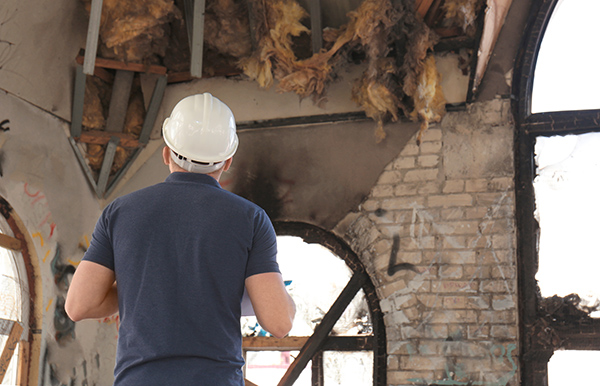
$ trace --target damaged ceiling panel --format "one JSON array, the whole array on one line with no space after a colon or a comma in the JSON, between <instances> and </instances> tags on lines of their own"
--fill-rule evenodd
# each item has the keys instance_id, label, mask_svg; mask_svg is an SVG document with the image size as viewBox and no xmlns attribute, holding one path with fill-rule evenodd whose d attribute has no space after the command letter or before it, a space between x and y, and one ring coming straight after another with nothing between
<instances>
[{"instance_id":1,"label":"damaged ceiling panel","mask_svg":"<svg viewBox=\"0 0 600 386\"><path fill-rule=\"evenodd\" d=\"M483 25L483 15L488 4L483 0L359 0L352 1L320 0L320 12L309 11L318 2L287 0L205 0L202 64L202 77L226 76L253 80L262 88L275 87L278 92L296 93L301 99L309 98L318 106L326 107L328 87L339 78L339 72L357 64L365 69L355 80L349 98L375 122L375 139L378 143L385 138L384 124L402 117L421 123L418 139L431 123L439 122L445 113L447 102L441 87L441 76L436 61L436 55L451 53L459 55L460 71L470 76L473 90L476 86L475 67L479 76L482 71L476 62ZM193 39L190 12L193 5L191 0L162 0L119 2L115 0L104 0L102 8L97 57L127 64L136 63L164 68L170 82L190 81L190 43ZM83 130L105 130L112 78L116 70L104 69L101 77L98 71L86 81L85 102L86 119L83 123ZM138 91L140 82L134 81L124 131L135 138L141 131L134 128L143 120L145 103ZM99 170L107 144L87 144L86 159L94 173ZM112 173L116 173L126 163L132 152L121 145L116 152ZM312 36L323 37L318 52L313 52ZM492 34L497 35L503 19L494 17ZM93 0L82 0L89 12ZM314 25L321 25L322 31L310 31ZM499 5L504 0L487 0Z\"/></svg>"}]
</instances>

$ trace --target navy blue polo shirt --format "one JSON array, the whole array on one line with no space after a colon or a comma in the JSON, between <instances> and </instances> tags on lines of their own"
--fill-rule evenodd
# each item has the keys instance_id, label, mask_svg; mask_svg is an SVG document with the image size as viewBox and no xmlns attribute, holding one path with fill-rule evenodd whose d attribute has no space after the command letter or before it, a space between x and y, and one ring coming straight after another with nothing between
<instances>
[{"instance_id":1,"label":"navy blue polo shirt","mask_svg":"<svg viewBox=\"0 0 600 386\"><path fill-rule=\"evenodd\" d=\"M105 208L93 232L91 244L83 259L95 262L115 271L118 289L120 322L114 385L134 386L169 385L243 385L240 317L245 278L267 272L279 272L276 256L276 236L269 218L260 207L222 188L216 180L207 175L191 173L171 173L164 182L135 192L117 199Z\"/></svg>"}]
</instances>

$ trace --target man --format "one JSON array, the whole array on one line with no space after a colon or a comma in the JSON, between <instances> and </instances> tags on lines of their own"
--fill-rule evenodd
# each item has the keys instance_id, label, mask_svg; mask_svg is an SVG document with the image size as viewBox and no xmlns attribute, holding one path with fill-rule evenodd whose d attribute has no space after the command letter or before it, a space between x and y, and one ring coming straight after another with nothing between
<instances>
[{"instance_id":1,"label":"man","mask_svg":"<svg viewBox=\"0 0 600 386\"><path fill-rule=\"evenodd\" d=\"M270 220L261 208L221 188L218 182L222 173L230 168L238 143L233 113L223 102L207 93L186 97L177 104L163 125L164 148L163 159L171 173L164 182L118 198L104 209L92 236L92 241L70 284L65 307L67 314L75 321L90 318L102 318L120 312L120 324L115 371L115 386L183 385L243 385L240 324L242 296L246 288L256 316L262 327L276 337L284 337L290 331L295 313L295 305L285 288L276 260L276 237Z\"/></svg>"}]
</instances>

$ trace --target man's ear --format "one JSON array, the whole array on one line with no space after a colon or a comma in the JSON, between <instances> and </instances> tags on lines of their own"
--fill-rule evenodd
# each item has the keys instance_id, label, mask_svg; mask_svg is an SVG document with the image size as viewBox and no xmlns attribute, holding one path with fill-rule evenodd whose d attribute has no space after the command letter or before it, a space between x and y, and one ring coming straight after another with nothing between
<instances>
[{"instance_id":1,"label":"man's ear","mask_svg":"<svg viewBox=\"0 0 600 386\"><path fill-rule=\"evenodd\" d=\"M169 166L170 164L171 157L170 152L170 148L169 148L166 146L164 146L163 151L163 161L165 165Z\"/></svg>"},{"instance_id":2,"label":"man's ear","mask_svg":"<svg viewBox=\"0 0 600 386\"><path fill-rule=\"evenodd\" d=\"M233 159L232 157L230 158L225 161L225 165L223 167L223 171L226 172L230 167L232 163L232 159Z\"/></svg>"}]
</instances>

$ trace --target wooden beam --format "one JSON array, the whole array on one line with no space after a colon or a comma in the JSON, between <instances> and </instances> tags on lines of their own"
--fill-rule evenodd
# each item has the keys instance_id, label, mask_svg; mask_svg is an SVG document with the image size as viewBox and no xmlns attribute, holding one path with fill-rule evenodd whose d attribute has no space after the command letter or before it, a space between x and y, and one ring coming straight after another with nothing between
<instances>
[{"instance_id":1,"label":"wooden beam","mask_svg":"<svg viewBox=\"0 0 600 386\"><path fill-rule=\"evenodd\" d=\"M416 0L415 3L415 8L417 13L424 19L432 4L434 0Z\"/></svg>"},{"instance_id":2,"label":"wooden beam","mask_svg":"<svg viewBox=\"0 0 600 386\"><path fill-rule=\"evenodd\" d=\"M124 133L111 133L104 131L92 130L82 132L80 136L76 139L80 142L91 144L107 145L112 137L119 137L120 141L119 146L127 148L136 148L142 145L137 140L133 135Z\"/></svg>"},{"instance_id":3,"label":"wooden beam","mask_svg":"<svg viewBox=\"0 0 600 386\"><path fill-rule=\"evenodd\" d=\"M23 330L22 326L18 323L14 321L2 319L0 323L4 327L0 327L0 329L9 330L8 334L8 338L0 356L0 383L2 383L7 370L16 347L20 339L21 334Z\"/></svg>"},{"instance_id":4,"label":"wooden beam","mask_svg":"<svg viewBox=\"0 0 600 386\"><path fill-rule=\"evenodd\" d=\"M20 251L22 248L22 244L21 240L15 238L5 234L0 233L0 247L16 251Z\"/></svg>"},{"instance_id":5,"label":"wooden beam","mask_svg":"<svg viewBox=\"0 0 600 386\"><path fill-rule=\"evenodd\" d=\"M148 65L140 63L127 63L108 59L100 58L96 58L95 63L96 66L99 67L118 70L124 70L145 73L151 73L155 74L164 75L167 73L167 68L163 66L153 65ZM81 55L77 55L76 62L79 64L83 64L84 59Z\"/></svg>"},{"instance_id":6,"label":"wooden beam","mask_svg":"<svg viewBox=\"0 0 600 386\"><path fill-rule=\"evenodd\" d=\"M30 346L29 342L22 340L19 345L19 360L17 372L17 385L24 386L27 384L29 366L30 364Z\"/></svg>"},{"instance_id":7,"label":"wooden beam","mask_svg":"<svg viewBox=\"0 0 600 386\"><path fill-rule=\"evenodd\" d=\"M286 337L281 339L273 337L243 337L243 349L249 351L260 350L285 351L300 350L309 338L310 337Z\"/></svg>"},{"instance_id":8,"label":"wooden beam","mask_svg":"<svg viewBox=\"0 0 600 386\"><path fill-rule=\"evenodd\" d=\"M316 326L315 331L303 347L294 362L290 365L278 384L278 386L292 386L298 377L311 359L322 347L328 336L335 324L366 281L369 279L365 272L355 272L348 283L329 310L324 316L321 322Z\"/></svg>"}]
</instances>

